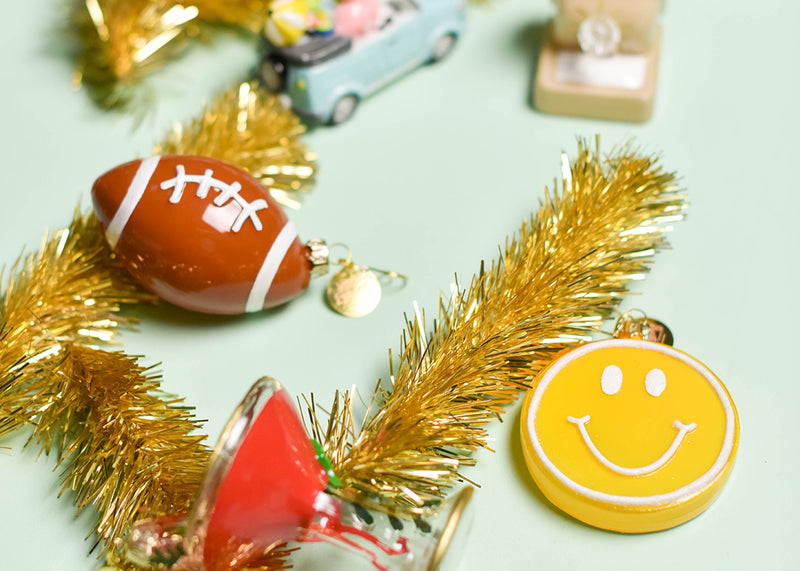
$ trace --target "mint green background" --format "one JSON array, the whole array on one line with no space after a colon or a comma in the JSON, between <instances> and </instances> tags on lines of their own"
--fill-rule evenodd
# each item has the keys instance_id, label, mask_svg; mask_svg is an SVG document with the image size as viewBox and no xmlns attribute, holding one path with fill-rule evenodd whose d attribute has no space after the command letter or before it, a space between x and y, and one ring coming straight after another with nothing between
<instances>
[{"instance_id":1,"label":"mint green background","mask_svg":"<svg viewBox=\"0 0 800 571\"><path fill-rule=\"evenodd\" d=\"M166 390L187 396L214 442L231 411L254 380L265 373L281 380L294 395L313 392L320 402L329 402L335 390L355 385L366 398L375 378L388 376L387 349L397 350L404 317L415 299L430 312L457 272L464 283L538 205L542 188L558 176L561 150L574 153L576 138L600 134L606 148L631 137L646 150L662 154L665 167L679 173L692 198L689 214L670 237L674 248L659 255L653 271L624 307L640 307L670 324L678 346L706 363L727 385L740 411L742 431L738 461L722 496L706 513L676 530L629 537L589 528L556 511L543 499L526 472L517 435L518 405L491 429L495 453L480 451L478 467L467 474L482 485L474 498L475 521L460 569L768 569L789 569L796 560L799 459L796 412L800 395L796 362L797 330L798 160L797 2L669 1L662 17L664 39L654 118L641 125L547 116L531 110L529 92L541 25L554 11L546 0L497 0L470 8L468 32L448 61L416 72L367 101L348 125L311 132L304 141L320 155L319 183L302 211L289 213L304 238L319 237L350 244L357 261L404 272L412 278L405 288L389 290L376 313L356 321L333 314L323 303L324 280L316 280L305 295L279 310L236 320L195 316L169 307L144 311L140 332L123 335L124 349L161 365ZM44 229L65 226L78 202L88 207L91 182L108 168L146 153L173 122L196 116L202 101L248 75L258 59L254 43L230 38L197 48L150 79L156 106L140 126L128 115L102 112L70 87L71 67L55 28L63 19L62 1L5 2L0 43L3 79L0 95L0 263L11 264L22 248L36 249ZM84 540L90 517L75 517L68 493L60 499L52 462L20 447L28 434L19 434L0 443L13 449L0 452L0 569L89 571L98 567ZM330 551L304 548L297 560L298 569L331 568ZM338 569L355 568L350 560L340 560Z\"/></svg>"}]
</instances>

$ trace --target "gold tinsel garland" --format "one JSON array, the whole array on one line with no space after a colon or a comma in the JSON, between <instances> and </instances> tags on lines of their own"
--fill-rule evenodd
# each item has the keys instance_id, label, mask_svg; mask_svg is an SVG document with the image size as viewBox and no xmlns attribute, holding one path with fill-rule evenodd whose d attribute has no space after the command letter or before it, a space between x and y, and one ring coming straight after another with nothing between
<instances>
[{"instance_id":1,"label":"gold tinsel garland","mask_svg":"<svg viewBox=\"0 0 800 571\"><path fill-rule=\"evenodd\" d=\"M460 468L476 463L471 453L487 444L487 427L558 352L592 338L625 294L629 283L644 277L657 249L667 246L663 235L683 216L686 198L677 192L674 175L663 172L654 159L623 149L604 160L582 143L574 163L563 157L561 189L547 190L537 216L523 223L518 236L507 242L498 260L485 269L483 264L466 292L455 287L451 296L441 298L432 333L425 333L425 318L419 313L407 323L398 364L388 390L379 385L372 400L375 411L358 430L352 417L352 396L336 395L327 427L312 421L314 434L323 444L345 489L390 500L402 507L418 508L441 498L455 482L464 478ZM311 406L311 419L316 419L316 407Z\"/></svg>"},{"instance_id":2,"label":"gold tinsel garland","mask_svg":"<svg viewBox=\"0 0 800 571\"><path fill-rule=\"evenodd\" d=\"M34 382L41 378L43 366L61 353L63 346L71 345L92 347L112 343L118 328L131 326L134 321L119 314L123 305L152 301L154 296L143 292L125 270L111 261L110 251L96 221L76 214L71 226L50 238L46 235L39 253L20 258L12 267L0 304L0 432L1 436L30 422L28 415L17 413L26 409L32 395Z\"/></svg>"},{"instance_id":3,"label":"gold tinsel garland","mask_svg":"<svg viewBox=\"0 0 800 571\"><path fill-rule=\"evenodd\" d=\"M77 84L85 86L95 102L107 109L127 107L134 100L135 88L144 77L183 51L189 38L200 34L197 23L198 9L191 5L185 5L169 0L75 0L70 13L68 33L74 37L73 46L76 61L75 80Z\"/></svg>"},{"instance_id":4,"label":"gold tinsel garland","mask_svg":"<svg viewBox=\"0 0 800 571\"><path fill-rule=\"evenodd\" d=\"M294 113L287 109L276 96L267 92L254 81L233 86L206 106L201 116L185 125L178 124L154 150L154 154L175 154L208 156L234 164L246 170L268 188L275 199L285 206L297 208L302 195L310 189L315 181L316 169L316 155L297 139L305 133L305 128Z\"/></svg>"},{"instance_id":5,"label":"gold tinsel garland","mask_svg":"<svg viewBox=\"0 0 800 571\"><path fill-rule=\"evenodd\" d=\"M92 99L102 107L108 109L128 108L137 97L136 90L146 76L184 52L192 39L213 37L213 28L220 25L249 33L257 33L262 29L268 13L269 0L200 0L181 2L174 0L72 0L67 35L72 38L75 63L75 83L86 87Z\"/></svg>"},{"instance_id":6,"label":"gold tinsel garland","mask_svg":"<svg viewBox=\"0 0 800 571\"><path fill-rule=\"evenodd\" d=\"M29 387L30 396L19 413L35 424L32 439L48 456L54 451L57 465L62 468L63 489L73 489L78 510L94 505L100 515L97 527L98 541L109 541L122 536L132 522L140 518L185 511L203 479L210 452L202 443L206 436L193 434L201 426L181 404L183 400L161 392L159 378L138 364L137 359L120 352L110 352L78 346L67 346L54 363L50 363ZM148 493L141 496L134 491L147 489ZM101 485L86 485L95 480Z\"/></svg>"},{"instance_id":7,"label":"gold tinsel garland","mask_svg":"<svg viewBox=\"0 0 800 571\"><path fill-rule=\"evenodd\" d=\"M439 497L461 476L460 467L475 463L469 453L486 444L486 423L497 417L555 353L590 336L618 303L631 281L643 277L655 251L665 245L663 234L682 216L686 201L674 188L674 176L663 173L653 160L625 149L604 160L583 146L571 167L565 158L562 189L547 194L538 214L507 243L499 260L479 272L468 289L442 299L433 330L427 333L422 313L408 321L400 359L390 388L378 388L373 398L375 411L356 433L352 413L352 396L336 398L326 427L312 405L313 433L321 438L347 490L379 497L411 510ZM96 347L113 342L114 330L132 323L118 313L124 305L149 301L114 262L93 218L77 215L70 229L45 241L39 254L21 259L13 268L0 311L0 368L0 425L6 433L30 423L35 429L29 442L55 454L65 488L72 489L79 510L90 505L99 509L98 539L111 556L136 518L185 510L201 478L208 451L194 432L199 426L178 399L161 393L157 378L133 358ZM280 568L286 564L281 550L263 561L263 568Z\"/></svg>"},{"instance_id":8,"label":"gold tinsel garland","mask_svg":"<svg viewBox=\"0 0 800 571\"><path fill-rule=\"evenodd\" d=\"M263 28L269 13L269 7L273 0L192 0L191 4L198 8L200 18L207 22L223 24L247 30L254 33L259 33Z\"/></svg>"}]
</instances>

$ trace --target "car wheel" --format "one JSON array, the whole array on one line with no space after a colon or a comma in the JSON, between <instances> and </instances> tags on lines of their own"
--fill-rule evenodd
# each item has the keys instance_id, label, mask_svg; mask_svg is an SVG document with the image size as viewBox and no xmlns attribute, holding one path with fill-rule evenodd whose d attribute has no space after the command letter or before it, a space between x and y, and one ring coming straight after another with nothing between
<instances>
[{"instance_id":1,"label":"car wheel","mask_svg":"<svg viewBox=\"0 0 800 571\"><path fill-rule=\"evenodd\" d=\"M282 92L285 86L286 67L284 63L280 60L267 57L262 60L260 68L262 83L267 90L273 93L278 93Z\"/></svg>"},{"instance_id":2,"label":"car wheel","mask_svg":"<svg viewBox=\"0 0 800 571\"><path fill-rule=\"evenodd\" d=\"M449 33L439 38L434 46L433 53L431 59L432 62L436 62L440 61L450 53L456 42L456 35L452 33Z\"/></svg>"},{"instance_id":3,"label":"car wheel","mask_svg":"<svg viewBox=\"0 0 800 571\"><path fill-rule=\"evenodd\" d=\"M358 103L358 98L354 95L346 95L339 99L335 105L331 116L330 123L334 125L342 123L350 118L356 110Z\"/></svg>"}]
</instances>

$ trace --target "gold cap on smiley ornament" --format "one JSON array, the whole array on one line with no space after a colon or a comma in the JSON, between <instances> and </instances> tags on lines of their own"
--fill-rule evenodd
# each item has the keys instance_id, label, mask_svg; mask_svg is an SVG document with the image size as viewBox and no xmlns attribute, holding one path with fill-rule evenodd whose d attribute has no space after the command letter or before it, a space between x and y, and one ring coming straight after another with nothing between
<instances>
[{"instance_id":1,"label":"gold cap on smiley ornament","mask_svg":"<svg viewBox=\"0 0 800 571\"><path fill-rule=\"evenodd\" d=\"M522 442L527 466L538 487L554 505L576 518L595 527L629 533L660 531L679 525L701 514L717 498L733 467L739 439L739 422L736 408L725 386L707 367L689 355L664 344L643 339L641 333L656 321L642 319L643 327L636 326L636 320L618 326L615 338L584 344L561 355L541 373L525 397L521 417Z\"/></svg>"}]
</instances>

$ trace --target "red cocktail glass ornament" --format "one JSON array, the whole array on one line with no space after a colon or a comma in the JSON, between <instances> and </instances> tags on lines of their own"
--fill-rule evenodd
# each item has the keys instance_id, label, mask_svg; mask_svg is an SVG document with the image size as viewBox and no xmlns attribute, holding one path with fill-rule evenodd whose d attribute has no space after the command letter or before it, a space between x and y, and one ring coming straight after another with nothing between
<instances>
[{"instance_id":1,"label":"red cocktail glass ornament","mask_svg":"<svg viewBox=\"0 0 800 571\"><path fill-rule=\"evenodd\" d=\"M376 569L434 570L440 568L446 552L458 552L451 546L473 491L469 486L412 520L397 518L376 507L380 502L349 501L331 488L327 471L320 463L288 393L276 380L263 378L255 383L229 420L212 455L206 477L188 519L165 518L137 523L129 543L129 559L139 563L175 560L172 569L228 571L252 564L271 550L289 541L310 542L324 541L369 559Z\"/></svg>"}]
</instances>

